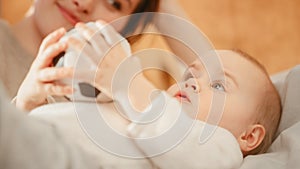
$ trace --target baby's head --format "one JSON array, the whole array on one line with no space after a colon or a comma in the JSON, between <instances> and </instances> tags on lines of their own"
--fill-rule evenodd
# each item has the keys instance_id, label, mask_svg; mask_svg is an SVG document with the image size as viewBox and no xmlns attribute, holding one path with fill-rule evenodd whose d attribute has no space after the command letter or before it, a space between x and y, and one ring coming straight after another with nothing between
<instances>
[{"instance_id":1,"label":"baby's head","mask_svg":"<svg viewBox=\"0 0 300 169\"><path fill-rule=\"evenodd\" d=\"M264 67L251 57L244 53L239 51L222 50L218 52L224 72L215 72L216 76L225 74L225 81L221 78L210 81L209 76L203 65L198 61L194 62L190 67L184 78L184 82L180 84L182 90L178 91L178 87L171 87L169 92L181 101L184 107L198 110L197 119L202 121L206 121L207 116L210 111L211 102L214 92L220 92L225 94L225 105L221 120L218 125L230 131L236 137L244 156L254 154L264 153L272 143L280 120L281 112L281 105L279 96Z\"/></svg>"}]
</instances>

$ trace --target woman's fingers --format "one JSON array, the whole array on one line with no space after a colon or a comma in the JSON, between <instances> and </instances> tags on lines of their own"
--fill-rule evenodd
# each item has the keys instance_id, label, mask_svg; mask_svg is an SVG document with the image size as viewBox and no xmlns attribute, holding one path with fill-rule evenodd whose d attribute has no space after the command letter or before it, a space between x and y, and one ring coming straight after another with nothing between
<instances>
[{"instance_id":1,"label":"woman's fingers","mask_svg":"<svg viewBox=\"0 0 300 169\"><path fill-rule=\"evenodd\" d=\"M67 43L65 42L61 42L53 44L52 44L43 51L36 59L35 63L37 66L37 68L42 68L47 67L52 64L54 58L67 49Z\"/></svg>"},{"instance_id":2,"label":"woman's fingers","mask_svg":"<svg viewBox=\"0 0 300 169\"><path fill-rule=\"evenodd\" d=\"M38 74L37 73L37 78L39 81L44 83L51 82L63 79L69 78L69 79L73 78L74 74L74 70L73 68L61 67L50 67L40 70Z\"/></svg>"},{"instance_id":3,"label":"woman's fingers","mask_svg":"<svg viewBox=\"0 0 300 169\"><path fill-rule=\"evenodd\" d=\"M86 24L82 23L78 23L77 25L76 23L75 29L82 33L82 36L88 41L93 37L96 32L97 34L97 30L96 28L98 27L94 26L93 27L93 23L88 23Z\"/></svg>"},{"instance_id":4,"label":"woman's fingers","mask_svg":"<svg viewBox=\"0 0 300 169\"><path fill-rule=\"evenodd\" d=\"M97 63L95 59L93 58L95 54L91 46L86 43L86 42L75 37L69 37L68 41L69 53L72 53L72 57L76 58L76 60L73 60L74 62L72 66L76 66L80 64L81 62L85 63L87 61L81 60L84 59L86 57L92 60L94 62L90 64ZM92 65L86 65L88 67ZM67 57L66 59L68 59Z\"/></svg>"},{"instance_id":5,"label":"woman's fingers","mask_svg":"<svg viewBox=\"0 0 300 169\"><path fill-rule=\"evenodd\" d=\"M75 51L79 54L82 50L86 44L86 43L79 39L75 37L72 36L68 38L67 43L69 48L73 50L71 51Z\"/></svg>"},{"instance_id":6,"label":"woman's fingers","mask_svg":"<svg viewBox=\"0 0 300 169\"><path fill-rule=\"evenodd\" d=\"M73 89L72 86L67 85L63 83L59 83L59 81L57 80L66 79L66 78L70 79L73 77L74 73L74 69L72 68L67 68L63 67L59 68L55 67L50 67L48 68L42 69L38 74L38 79L42 84L43 91L48 95L62 96L66 95L71 94L73 93ZM55 81L58 81L57 83L53 82Z\"/></svg>"},{"instance_id":7,"label":"woman's fingers","mask_svg":"<svg viewBox=\"0 0 300 169\"><path fill-rule=\"evenodd\" d=\"M60 28L55 31L51 33L45 38L40 46L40 51L38 52L43 52L48 46L54 43L59 41L59 40L66 32L67 31L63 28Z\"/></svg>"},{"instance_id":8,"label":"woman's fingers","mask_svg":"<svg viewBox=\"0 0 300 169\"><path fill-rule=\"evenodd\" d=\"M76 30L78 30L85 39L92 47L92 49L95 53L100 54L104 54L109 48L109 46L104 37L99 30L95 23L92 23L84 24L81 23L76 25ZM100 59L94 58L90 58L96 62ZM94 60L95 59L97 60Z\"/></svg>"},{"instance_id":9,"label":"woman's fingers","mask_svg":"<svg viewBox=\"0 0 300 169\"><path fill-rule=\"evenodd\" d=\"M71 86L63 85L59 85L51 83L47 84L45 84L44 87L44 91L49 95L62 96L66 95L74 93L73 92L73 88Z\"/></svg>"},{"instance_id":10,"label":"woman's fingers","mask_svg":"<svg viewBox=\"0 0 300 169\"><path fill-rule=\"evenodd\" d=\"M113 27L104 22L99 20L100 21L96 21L95 24L99 29L99 30L106 40L109 45L115 45L115 44L123 39L124 39Z\"/></svg>"},{"instance_id":11,"label":"woman's fingers","mask_svg":"<svg viewBox=\"0 0 300 169\"><path fill-rule=\"evenodd\" d=\"M125 54L124 56L128 56L131 55L131 49L129 44L126 39L119 34L112 26L107 24L104 22L99 20L94 24L99 28L101 33L104 37L109 45L114 47L118 46L117 48L121 49L119 50L126 53Z\"/></svg>"}]
</instances>

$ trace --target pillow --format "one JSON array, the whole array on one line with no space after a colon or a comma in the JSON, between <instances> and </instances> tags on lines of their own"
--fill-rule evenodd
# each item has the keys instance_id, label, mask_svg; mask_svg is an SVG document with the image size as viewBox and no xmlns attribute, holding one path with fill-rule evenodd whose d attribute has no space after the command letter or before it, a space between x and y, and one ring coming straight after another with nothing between
<instances>
[{"instance_id":1,"label":"pillow","mask_svg":"<svg viewBox=\"0 0 300 169\"><path fill-rule=\"evenodd\" d=\"M300 167L299 155L300 145L300 133L299 135L300 127L300 84L300 65L288 71L272 77L272 80L276 87L280 95L282 103L282 115L276 139L272 144L267 153L256 155L247 156L244 161L240 169L251 169L255 168L268 169L296 168Z\"/></svg>"},{"instance_id":2,"label":"pillow","mask_svg":"<svg viewBox=\"0 0 300 169\"><path fill-rule=\"evenodd\" d=\"M276 79L274 78L272 79L280 95L282 104L282 115L281 120L278 131L278 134L300 121L300 69L300 65L299 65L289 71L287 75L280 78L281 79Z\"/></svg>"}]
</instances>

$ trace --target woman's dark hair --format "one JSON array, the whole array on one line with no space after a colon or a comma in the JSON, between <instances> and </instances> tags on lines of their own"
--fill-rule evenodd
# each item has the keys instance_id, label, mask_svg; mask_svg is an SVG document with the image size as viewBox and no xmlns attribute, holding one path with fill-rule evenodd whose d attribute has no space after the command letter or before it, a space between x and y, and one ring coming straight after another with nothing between
<instances>
[{"instance_id":1,"label":"woman's dark hair","mask_svg":"<svg viewBox=\"0 0 300 169\"><path fill-rule=\"evenodd\" d=\"M153 17L153 14L149 13L142 14L144 13L142 12L154 12L158 11L159 5L160 0L141 0L141 1L138 5L133 12L133 14L139 13L141 15L135 15L131 16L129 20L126 25L121 32L122 35L126 37L126 35L129 35L135 31L138 26L142 26L141 27L143 30L151 21ZM132 38L131 40L133 40Z\"/></svg>"}]
</instances>

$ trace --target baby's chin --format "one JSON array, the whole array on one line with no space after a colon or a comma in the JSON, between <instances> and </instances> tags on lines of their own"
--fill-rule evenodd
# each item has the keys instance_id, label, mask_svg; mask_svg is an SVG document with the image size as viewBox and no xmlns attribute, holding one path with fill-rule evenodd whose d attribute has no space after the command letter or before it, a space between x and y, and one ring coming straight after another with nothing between
<instances>
[{"instance_id":1,"label":"baby's chin","mask_svg":"<svg viewBox=\"0 0 300 169\"><path fill-rule=\"evenodd\" d=\"M199 107L199 100L192 97L192 101L191 102L184 100L175 97L176 93L180 90L179 89L177 85L173 85L167 89L166 93L173 99L177 100L178 103L181 104L182 107L184 112L190 117L193 119L201 121L205 121L207 115L209 113Z\"/></svg>"},{"instance_id":2,"label":"baby's chin","mask_svg":"<svg viewBox=\"0 0 300 169\"><path fill-rule=\"evenodd\" d=\"M179 104L180 104L183 111L185 113L192 119L194 120L205 121L206 116L202 115L206 113L200 113L200 111L197 107L193 105L189 102L185 101L183 101L179 98L173 97L173 99L175 99L178 103Z\"/></svg>"},{"instance_id":3,"label":"baby's chin","mask_svg":"<svg viewBox=\"0 0 300 169\"><path fill-rule=\"evenodd\" d=\"M190 117L195 120L205 122L207 121L209 113L209 109L203 108L200 107L198 103L198 105L194 105L190 103L182 102L182 106L185 113ZM211 119L212 123L215 123L216 119Z\"/></svg>"}]
</instances>

